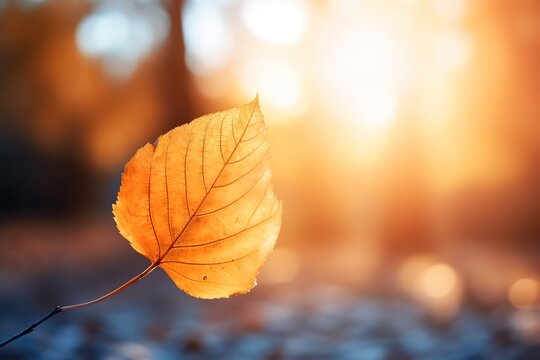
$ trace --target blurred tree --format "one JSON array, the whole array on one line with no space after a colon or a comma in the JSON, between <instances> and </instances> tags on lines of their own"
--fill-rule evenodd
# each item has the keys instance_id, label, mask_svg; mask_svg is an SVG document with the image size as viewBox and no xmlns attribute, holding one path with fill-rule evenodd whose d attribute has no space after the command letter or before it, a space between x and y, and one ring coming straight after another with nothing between
<instances>
[{"instance_id":1,"label":"blurred tree","mask_svg":"<svg viewBox=\"0 0 540 360\"><path fill-rule=\"evenodd\" d=\"M404 109L395 120L386 155L385 174L383 181L382 236L383 247L386 254L391 257L402 257L432 250L432 212L430 208L430 193L424 149L425 145L422 136L422 130L415 110L419 102L410 97L403 102Z\"/></svg>"},{"instance_id":2,"label":"blurred tree","mask_svg":"<svg viewBox=\"0 0 540 360\"><path fill-rule=\"evenodd\" d=\"M116 187L121 167L136 148L145 142L153 142L158 135L193 118L190 108L188 76L184 61L184 50L181 20L182 0L164 1L171 25L165 42L140 61L132 74L124 79L114 79L107 73L105 64L82 53L76 38L76 29L82 20L102 3L53 0L28 8L11 1L0 13L0 147L2 151L0 166L4 170L0 180L1 191L0 214L22 215L29 212L45 215L75 214L87 210L101 209L108 212ZM121 12L123 4L130 10L125 16L144 16L144 5L127 1L115 4Z\"/></svg>"}]
</instances>

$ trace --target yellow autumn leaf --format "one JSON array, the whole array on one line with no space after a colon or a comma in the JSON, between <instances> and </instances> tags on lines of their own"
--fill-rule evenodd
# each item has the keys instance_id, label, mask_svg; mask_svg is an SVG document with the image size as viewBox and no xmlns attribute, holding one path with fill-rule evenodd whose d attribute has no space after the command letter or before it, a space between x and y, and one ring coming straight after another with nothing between
<instances>
[{"instance_id":1,"label":"yellow autumn leaf","mask_svg":"<svg viewBox=\"0 0 540 360\"><path fill-rule=\"evenodd\" d=\"M256 98L249 104L236 108L203 116L170 131L160 137L155 145L147 144L138 150L125 167L117 200L112 209L120 233L129 241L133 248L151 261L153 267L161 267L182 290L193 296L203 298L218 298L248 292L255 284L258 271L273 248L280 229L282 207L273 192L265 124Z\"/></svg>"}]
</instances>

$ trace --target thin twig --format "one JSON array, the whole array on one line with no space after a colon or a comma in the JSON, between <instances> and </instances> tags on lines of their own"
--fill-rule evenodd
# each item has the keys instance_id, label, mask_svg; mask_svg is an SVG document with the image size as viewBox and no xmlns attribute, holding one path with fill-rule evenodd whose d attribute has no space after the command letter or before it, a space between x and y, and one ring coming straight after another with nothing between
<instances>
[{"instance_id":1,"label":"thin twig","mask_svg":"<svg viewBox=\"0 0 540 360\"><path fill-rule=\"evenodd\" d=\"M49 313L44 317L38 321L29 326L25 329L19 333L0 343L0 348L17 339L32 332L36 327L42 323L56 314L65 311L77 309L91 305L97 303L106 299L120 292L146 276L156 268L159 263L155 262L142 272L112 291L94 300L78 304L63 306L57 306Z\"/></svg>"},{"instance_id":2,"label":"thin twig","mask_svg":"<svg viewBox=\"0 0 540 360\"><path fill-rule=\"evenodd\" d=\"M40 324L56 314L60 313L63 309L59 306L58 306L53 309L53 310L40 320L34 323L19 333L0 343L0 348L15 340L20 337L21 337L30 333Z\"/></svg>"}]
</instances>

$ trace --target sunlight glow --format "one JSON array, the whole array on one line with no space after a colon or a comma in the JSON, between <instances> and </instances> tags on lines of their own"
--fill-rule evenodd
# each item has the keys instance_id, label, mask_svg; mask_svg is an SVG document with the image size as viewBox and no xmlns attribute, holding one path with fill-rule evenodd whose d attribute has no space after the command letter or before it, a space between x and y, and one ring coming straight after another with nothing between
<instances>
[{"instance_id":1,"label":"sunlight glow","mask_svg":"<svg viewBox=\"0 0 540 360\"><path fill-rule=\"evenodd\" d=\"M253 60L245 66L242 66L240 70L240 84L242 91L247 98L253 97L258 92L262 101L267 103L275 111L288 116L293 116L302 110L302 80L298 70L293 67L290 63L281 59L266 59L259 61Z\"/></svg>"},{"instance_id":2,"label":"sunlight glow","mask_svg":"<svg viewBox=\"0 0 540 360\"><path fill-rule=\"evenodd\" d=\"M436 15L440 16L440 17L450 21L458 21L462 19L465 15L466 9L464 0L430 0L432 8Z\"/></svg>"},{"instance_id":3,"label":"sunlight glow","mask_svg":"<svg viewBox=\"0 0 540 360\"><path fill-rule=\"evenodd\" d=\"M464 31L455 30L442 33L436 43L435 52L436 62L443 68L449 70L456 70L464 66L470 59L472 51L472 46L470 37Z\"/></svg>"},{"instance_id":4,"label":"sunlight glow","mask_svg":"<svg viewBox=\"0 0 540 360\"><path fill-rule=\"evenodd\" d=\"M387 128L396 114L399 97L399 92L406 67L405 60L400 51L398 39L385 27L381 24L373 23L367 23L359 27L352 29L344 28L337 34L330 39L328 46L329 50L323 54L323 75L325 84L328 88L327 92L337 110L367 130L375 130Z\"/></svg>"},{"instance_id":5,"label":"sunlight glow","mask_svg":"<svg viewBox=\"0 0 540 360\"><path fill-rule=\"evenodd\" d=\"M417 6L421 4L421 0L400 0L400 3L406 6L410 6L412 7Z\"/></svg>"},{"instance_id":6,"label":"sunlight glow","mask_svg":"<svg viewBox=\"0 0 540 360\"><path fill-rule=\"evenodd\" d=\"M274 0L270 1L262 0L245 1L242 11L242 18L245 25L251 33L261 40L276 44L287 45L293 45L298 43L302 40L307 24L307 10L305 2L301 0Z\"/></svg>"}]
</instances>

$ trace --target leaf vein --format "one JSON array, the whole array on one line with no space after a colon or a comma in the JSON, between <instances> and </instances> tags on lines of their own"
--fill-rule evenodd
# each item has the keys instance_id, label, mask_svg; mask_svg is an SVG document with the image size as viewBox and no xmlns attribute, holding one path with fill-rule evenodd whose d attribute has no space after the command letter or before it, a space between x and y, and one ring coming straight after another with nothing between
<instances>
[{"instance_id":1,"label":"leaf vein","mask_svg":"<svg viewBox=\"0 0 540 360\"><path fill-rule=\"evenodd\" d=\"M185 245L173 246L173 248L191 248L200 247L217 243L234 237L250 230L261 225L270 220L276 215L277 215L279 210L276 210L274 213L253 225L245 228L237 232L230 235L204 243L198 244Z\"/></svg>"},{"instance_id":2,"label":"leaf vein","mask_svg":"<svg viewBox=\"0 0 540 360\"><path fill-rule=\"evenodd\" d=\"M165 265L167 268L179 275L191 281L203 283L212 284L223 286L239 286L243 284L237 284L231 283L233 284L227 283L223 283L206 280L200 280L191 278L181 273L175 269L170 265Z\"/></svg>"},{"instance_id":3,"label":"leaf vein","mask_svg":"<svg viewBox=\"0 0 540 360\"><path fill-rule=\"evenodd\" d=\"M215 185L214 188L220 188L228 186L240 180L251 173L264 162L262 161L265 160L269 157L265 155L263 155L252 168L237 178L233 180L228 183L219 185Z\"/></svg>"},{"instance_id":4,"label":"leaf vein","mask_svg":"<svg viewBox=\"0 0 540 360\"><path fill-rule=\"evenodd\" d=\"M231 118L231 133L232 131L233 140L235 144L237 143L235 134L234 125L235 125L234 118Z\"/></svg>"},{"instance_id":5,"label":"leaf vein","mask_svg":"<svg viewBox=\"0 0 540 360\"><path fill-rule=\"evenodd\" d=\"M166 197L167 219L169 234L169 236L172 243L173 240L172 231L172 227L170 215L170 198L169 194L168 177L168 156L170 143L172 140L170 135L168 135L167 143L165 151L165 165L164 163L165 171L165 179ZM159 256L161 253L161 251L159 251Z\"/></svg>"},{"instance_id":6,"label":"leaf vein","mask_svg":"<svg viewBox=\"0 0 540 360\"><path fill-rule=\"evenodd\" d=\"M187 173L187 159L190 145L191 141L192 133L190 132L187 140L187 144L184 161L184 186L185 196L186 208L188 213L188 217L192 216L191 215L190 213L189 198L188 192Z\"/></svg>"},{"instance_id":7,"label":"leaf vein","mask_svg":"<svg viewBox=\"0 0 540 360\"><path fill-rule=\"evenodd\" d=\"M226 163L223 151L223 147L222 143L223 137L223 127L224 121L226 116L224 115L221 120L220 129L220 131L219 146L222 159L223 162Z\"/></svg>"},{"instance_id":8,"label":"leaf vein","mask_svg":"<svg viewBox=\"0 0 540 360\"><path fill-rule=\"evenodd\" d=\"M169 251L173 248L178 240L192 221L194 217L192 214L189 218L183 227L180 231L176 236L174 240L165 252L157 259L155 263L157 264L161 262ZM249 117L248 123L246 125L240 138L241 139L245 134L246 129L253 117L255 106L254 106ZM219 178L225 167L226 163L224 165L219 172L210 188L214 187L214 186ZM197 208L194 213L196 213L202 205L208 196L208 192L202 199ZM232 157L238 146L238 144L236 144L227 161ZM220 134L220 147L221 145L221 132ZM223 119L221 124L223 125Z\"/></svg>"},{"instance_id":9,"label":"leaf vein","mask_svg":"<svg viewBox=\"0 0 540 360\"><path fill-rule=\"evenodd\" d=\"M241 143L248 142L256 138L262 133L264 133L264 127L263 130L259 130L255 135L251 137L246 139L243 139L239 142Z\"/></svg>"},{"instance_id":10,"label":"leaf vein","mask_svg":"<svg viewBox=\"0 0 540 360\"><path fill-rule=\"evenodd\" d=\"M206 185L205 176L205 165L204 167L205 161L205 147L207 131L209 125L211 120L208 120L206 124L203 137L202 156L202 164L201 162L202 176L203 185L206 193L207 192L208 192Z\"/></svg>"},{"instance_id":11,"label":"leaf vein","mask_svg":"<svg viewBox=\"0 0 540 360\"><path fill-rule=\"evenodd\" d=\"M199 263L190 262L186 262L175 260L168 260L161 262L164 263L175 263L187 265L201 266L205 266L220 265L232 263L248 257L259 250L258 248L253 250L248 253L237 258L221 262Z\"/></svg>"},{"instance_id":12,"label":"leaf vein","mask_svg":"<svg viewBox=\"0 0 540 360\"><path fill-rule=\"evenodd\" d=\"M149 177L148 183L149 183L148 197L149 215L150 222L154 235L158 248L158 259L160 256L161 252L160 243L155 227L153 220L152 214L151 199L152 176L153 160L156 149L155 148L153 154L152 152L152 157L150 162Z\"/></svg>"},{"instance_id":13,"label":"leaf vein","mask_svg":"<svg viewBox=\"0 0 540 360\"><path fill-rule=\"evenodd\" d=\"M262 174L259 178L246 192L236 199L232 201L226 205L220 208L209 211L205 213L199 213L193 215L195 216L203 216L211 214L217 212L226 208L241 200L242 199L253 190L263 177Z\"/></svg>"},{"instance_id":14,"label":"leaf vein","mask_svg":"<svg viewBox=\"0 0 540 360\"><path fill-rule=\"evenodd\" d=\"M265 139L263 139L254 149L247 154L241 158L227 163L228 165L240 162L244 160L256 152L261 146L265 144Z\"/></svg>"},{"instance_id":15,"label":"leaf vein","mask_svg":"<svg viewBox=\"0 0 540 360\"><path fill-rule=\"evenodd\" d=\"M262 203L267 194L269 189L271 185L271 183L269 182L266 187L262 197L261 198L251 214L246 223L246 226L248 226L252 219L254 215Z\"/></svg>"}]
</instances>

